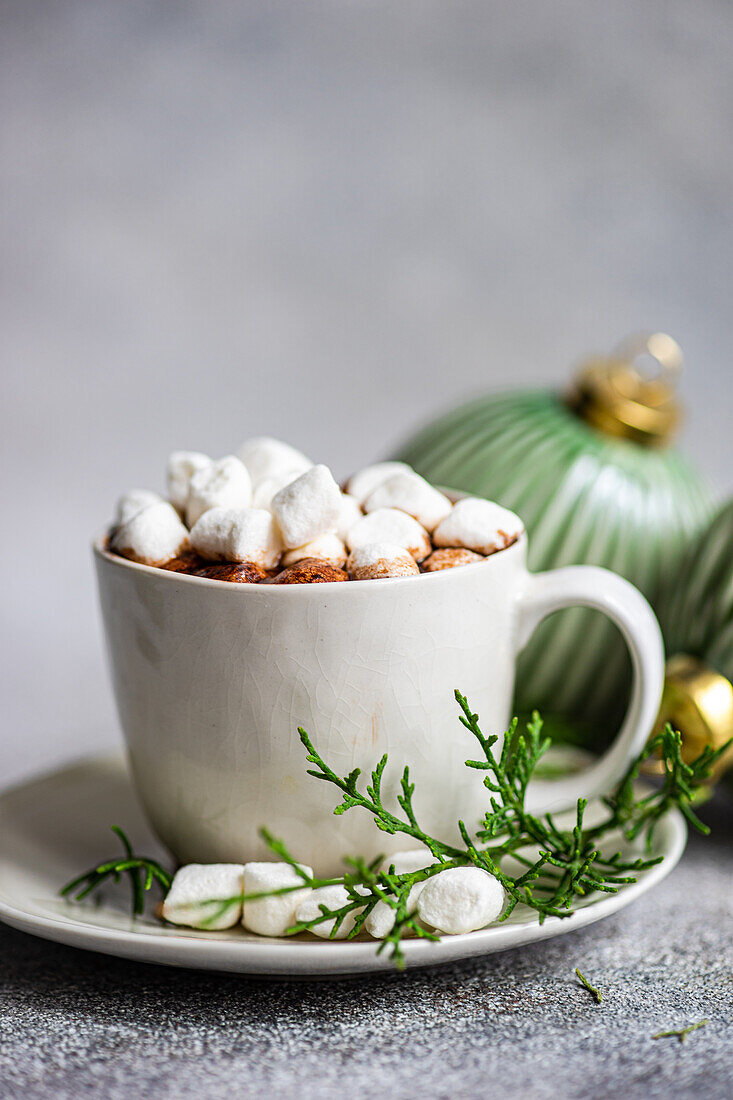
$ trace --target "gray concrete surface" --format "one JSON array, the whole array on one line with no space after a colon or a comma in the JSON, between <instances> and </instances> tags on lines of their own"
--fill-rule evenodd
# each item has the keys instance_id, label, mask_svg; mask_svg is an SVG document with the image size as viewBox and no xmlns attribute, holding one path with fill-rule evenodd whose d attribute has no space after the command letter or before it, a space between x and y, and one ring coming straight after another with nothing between
<instances>
[{"instance_id":1,"label":"gray concrete surface","mask_svg":"<svg viewBox=\"0 0 733 1100\"><path fill-rule=\"evenodd\" d=\"M171 1097L177 1100L225 1100L233 1096L314 1099L349 1096L483 1100L594 1100L615 1095L630 1100L727 1100L733 1092L733 987L731 859L733 804L720 801L705 812L715 831L708 840L693 838L680 865L656 891L607 921L554 941L447 968L330 984L253 982L233 976L164 969L116 960L42 942L0 926L0 1090L5 1100L37 1100L91 1096L113 1100ZM651 1040L658 1031L681 1028L706 1017L710 1023L680 1044L677 1039ZM598 1007L574 979L576 965L601 989L604 999Z\"/></svg>"}]
</instances>

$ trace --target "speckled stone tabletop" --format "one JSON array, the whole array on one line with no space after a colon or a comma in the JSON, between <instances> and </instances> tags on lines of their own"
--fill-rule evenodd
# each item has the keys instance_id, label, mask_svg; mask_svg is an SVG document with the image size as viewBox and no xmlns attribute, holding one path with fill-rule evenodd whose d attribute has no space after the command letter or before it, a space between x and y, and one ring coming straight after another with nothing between
<instances>
[{"instance_id":1,"label":"speckled stone tabletop","mask_svg":"<svg viewBox=\"0 0 733 1100\"><path fill-rule=\"evenodd\" d=\"M728 1100L733 1093L733 802L719 796L704 812L714 831L708 839L693 837L679 866L657 890L606 921L562 938L467 963L402 975L326 983L250 981L236 976L168 969L118 960L51 944L0 926L0 1092L4 1100L91 1096L111 1099L174 1097L178 1100L261 1095L302 1098L355 1096L574 1099L610 1096ZM655 1032L683 1027L707 1017L709 1023L682 1043L673 1038L653 1040ZM600 1006L573 979L578 965L604 994Z\"/></svg>"}]
</instances>

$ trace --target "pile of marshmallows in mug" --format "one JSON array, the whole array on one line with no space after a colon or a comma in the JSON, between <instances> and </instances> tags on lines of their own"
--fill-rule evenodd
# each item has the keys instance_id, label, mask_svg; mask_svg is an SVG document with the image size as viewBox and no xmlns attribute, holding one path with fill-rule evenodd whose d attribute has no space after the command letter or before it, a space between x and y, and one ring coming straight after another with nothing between
<instances>
[{"instance_id":1,"label":"pile of marshmallows in mug","mask_svg":"<svg viewBox=\"0 0 733 1100\"><path fill-rule=\"evenodd\" d=\"M325 908L332 913L349 904L347 889L340 884L310 888L292 865L284 862L252 862L244 864L187 865L178 870L161 910L162 917L171 923L213 930L228 928L241 922L248 931L267 936L283 936L298 922L317 921L309 930L321 938L345 939L354 928L356 910L350 911L337 929L334 916L315 921ZM408 898L408 911L415 911L425 926L447 934L463 934L482 928L499 917L504 907L505 895L502 885L484 870L476 867L453 867L413 885ZM382 870L398 875L416 872L437 862L425 848L394 853L382 863ZM364 930L380 940L388 935L394 925L395 911L385 900L379 900L364 921ZM294 887L290 892L242 901L242 897ZM312 879L312 869L301 864L301 871ZM212 899L232 899L228 906Z\"/></svg>"},{"instance_id":2,"label":"pile of marshmallows in mug","mask_svg":"<svg viewBox=\"0 0 733 1100\"><path fill-rule=\"evenodd\" d=\"M518 516L494 503L476 498L464 498L455 503L402 462L385 462L370 466L352 476L342 492L326 465L316 465L292 447L272 438L256 438L244 443L237 453L217 460L199 452L181 451L171 454L168 465L168 500L148 490L131 490L120 499L108 547L117 554L146 565L174 568L186 554L210 563L247 563L248 569L222 579L300 583L313 581L362 580L409 576L475 563L514 542L524 528Z\"/></svg>"}]
</instances>

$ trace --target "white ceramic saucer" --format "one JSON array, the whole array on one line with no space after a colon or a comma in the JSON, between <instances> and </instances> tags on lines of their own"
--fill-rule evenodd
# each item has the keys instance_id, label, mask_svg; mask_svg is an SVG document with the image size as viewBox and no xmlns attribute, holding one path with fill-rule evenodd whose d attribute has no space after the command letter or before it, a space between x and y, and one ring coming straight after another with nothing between
<instances>
[{"instance_id":1,"label":"white ceramic saucer","mask_svg":"<svg viewBox=\"0 0 733 1100\"><path fill-rule=\"evenodd\" d=\"M123 759L95 758L67 767L0 795L0 918L12 926L47 939L116 956L167 965L281 977L324 977L390 970L394 965L386 955L377 956L375 940L331 942L304 936L279 940L255 936L238 929L221 932L201 932L164 927L152 916L133 920L128 914L129 895L122 884L109 890L101 903L69 904L59 897L58 890L70 878L118 851L118 841L108 828L115 823L125 828L136 850L170 863L150 832L134 796ZM445 937L438 943L409 939L404 945L407 967L419 967L496 952L571 932L620 910L663 879L678 862L685 845L687 827L678 811L666 817L657 832L653 854L664 856L664 862L639 875L638 881L614 895L599 894L584 900L568 919L550 918L541 926L532 911L519 906L505 923L466 935Z\"/></svg>"}]
</instances>

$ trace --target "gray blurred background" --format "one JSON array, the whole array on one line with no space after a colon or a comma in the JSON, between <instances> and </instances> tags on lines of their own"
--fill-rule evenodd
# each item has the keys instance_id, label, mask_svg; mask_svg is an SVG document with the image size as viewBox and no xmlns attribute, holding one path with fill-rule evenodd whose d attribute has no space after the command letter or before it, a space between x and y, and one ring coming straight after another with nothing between
<instances>
[{"instance_id":1,"label":"gray blurred background","mask_svg":"<svg viewBox=\"0 0 733 1100\"><path fill-rule=\"evenodd\" d=\"M109 747L119 739L103 657L89 549L123 489L161 486L166 454L181 446L223 455L252 433L283 436L341 474L386 452L421 421L486 388L531 383L563 385L577 359L640 327L667 329L681 341L689 363L682 390L690 413L682 442L722 492L731 490L731 296L733 249L733 8L726 0L544 3L343 0L332 2L22 0L0 4L1 333L3 404L2 660L4 725L0 751L0 779L6 783L74 755Z\"/></svg>"}]
</instances>

